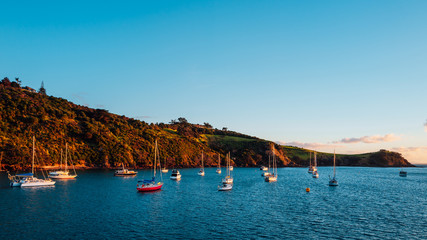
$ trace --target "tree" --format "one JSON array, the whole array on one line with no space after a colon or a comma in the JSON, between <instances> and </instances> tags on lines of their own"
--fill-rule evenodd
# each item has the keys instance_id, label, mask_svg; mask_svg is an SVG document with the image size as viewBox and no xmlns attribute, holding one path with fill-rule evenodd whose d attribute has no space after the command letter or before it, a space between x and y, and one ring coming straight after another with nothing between
<instances>
[{"instance_id":1,"label":"tree","mask_svg":"<svg viewBox=\"0 0 427 240\"><path fill-rule=\"evenodd\" d=\"M185 119L187 118L179 117L181 118L178 118L179 123L182 124L186 124L189 122Z\"/></svg>"},{"instance_id":2,"label":"tree","mask_svg":"<svg viewBox=\"0 0 427 240\"><path fill-rule=\"evenodd\" d=\"M222 131L228 131L228 128L227 127L223 127Z\"/></svg>"},{"instance_id":3,"label":"tree","mask_svg":"<svg viewBox=\"0 0 427 240\"><path fill-rule=\"evenodd\" d=\"M204 126L207 128L212 128L212 125L206 122L205 121Z\"/></svg>"},{"instance_id":4,"label":"tree","mask_svg":"<svg viewBox=\"0 0 427 240\"><path fill-rule=\"evenodd\" d=\"M15 77L15 80L18 85L21 86L22 83L21 80L20 81L18 77Z\"/></svg>"},{"instance_id":5,"label":"tree","mask_svg":"<svg viewBox=\"0 0 427 240\"><path fill-rule=\"evenodd\" d=\"M1 82L5 87L10 87L11 85L11 84L10 80L6 77L4 78L3 79Z\"/></svg>"}]
</instances>

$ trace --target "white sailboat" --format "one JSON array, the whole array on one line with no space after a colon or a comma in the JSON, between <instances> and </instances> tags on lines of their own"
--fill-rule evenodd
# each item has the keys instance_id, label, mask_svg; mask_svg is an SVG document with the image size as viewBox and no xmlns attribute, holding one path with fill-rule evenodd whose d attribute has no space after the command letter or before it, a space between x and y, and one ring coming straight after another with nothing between
<instances>
[{"instance_id":1,"label":"white sailboat","mask_svg":"<svg viewBox=\"0 0 427 240\"><path fill-rule=\"evenodd\" d=\"M202 155L201 160L201 167L198 173L198 175L203 176L205 175L204 167L203 162L203 152L202 150L202 154L201 157Z\"/></svg>"},{"instance_id":2,"label":"white sailboat","mask_svg":"<svg viewBox=\"0 0 427 240\"><path fill-rule=\"evenodd\" d=\"M333 174L334 172L332 180L331 177L329 181L329 186L338 186L338 181L336 179L336 162L335 149L334 152L334 158L333 163L334 165Z\"/></svg>"},{"instance_id":3,"label":"white sailboat","mask_svg":"<svg viewBox=\"0 0 427 240\"><path fill-rule=\"evenodd\" d=\"M220 160L220 156L218 153L218 166L216 172L216 173L221 174L221 169Z\"/></svg>"},{"instance_id":4,"label":"white sailboat","mask_svg":"<svg viewBox=\"0 0 427 240\"><path fill-rule=\"evenodd\" d=\"M313 173L313 167L311 161L311 152L310 150L309 164L309 166L308 173L311 174Z\"/></svg>"},{"instance_id":5,"label":"white sailboat","mask_svg":"<svg viewBox=\"0 0 427 240\"><path fill-rule=\"evenodd\" d=\"M314 152L314 163L312 175L313 178L319 178L319 175L317 169L317 159L316 152Z\"/></svg>"},{"instance_id":6,"label":"white sailboat","mask_svg":"<svg viewBox=\"0 0 427 240\"><path fill-rule=\"evenodd\" d=\"M65 164L65 168L66 169L62 170L62 149L61 152L61 157L60 170L58 171L49 172L49 177L53 179L73 179L78 176L77 175L75 171L74 165L71 166L73 166L74 174L70 174L70 173L68 170L68 163L67 159L68 155L68 146L66 143Z\"/></svg>"},{"instance_id":7,"label":"white sailboat","mask_svg":"<svg viewBox=\"0 0 427 240\"><path fill-rule=\"evenodd\" d=\"M226 176L223 180L222 178L222 183L225 184L233 184L234 179L233 178L231 175L230 164L230 153L228 153L226 157L226 165L227 163L226 172Z\"/></svg>"},{"instance_id":8,"label":"white sailboat","mask_svg":"<svg viewBox=\"0 0 427 240\"><path fill-rule=\"evenodd\" d=\"M273 150L272 168L272 170L273 171L269 172L269 175L265 177L265 181L268 182L276 182L277 180L277 165L275 155Z\"/></svg>"},{"instance_id":9,"label":"white sailboat","mask_svg":"<svg viewBox=\"0 0 427 240\"><path fill-rule=\"evenodd\" d=\"M167 173L169 171L166 167L166 157L165 160L164 166L165 167L161 168L161 172L163 173Z\"/></svg>"},{"instance_id":10,"label":"white sailboat","mask_svg":"<svg viewBox=\"0 0 427 240\"><path fill-rule=\"evenodd\" d=\"M271 164L271 155L267 156L269 157L268 162L268 166L267 171L263 172L261 175L262 177L266 177L271 175L270 168L271 170L270 162Z\"/></svg>"},{"instance_id":11,"label":"white sailboat","mask_svg":"<svg viewBox=\"0 0 427 240\"><path fill-rule=\"evenodd\" d=\"M11 186L28 187L49 186L55 185L55 181L53 181L49 178L41 179L36 178L34 175L34 167L35 147L35 138L33 135L33 139L32 160L32 169L31 173L21 174L16 175L15 178L20 180L17 182L11 182Z\"/></svg>"}]
</instances>

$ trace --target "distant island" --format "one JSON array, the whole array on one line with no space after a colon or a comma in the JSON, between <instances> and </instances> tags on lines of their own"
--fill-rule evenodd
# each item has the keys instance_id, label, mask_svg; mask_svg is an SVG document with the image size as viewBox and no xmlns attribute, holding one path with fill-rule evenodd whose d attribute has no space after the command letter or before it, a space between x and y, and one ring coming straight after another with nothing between
<instances>
[{"instance_id":1,"label":"distant island","mask_svg":"<svg viewBox=\"0 0 427 240\"><path fill-rule=\"evenodd\" d=\"M75 104L64 99L46 95L46 90L43 85L38 91L29 87L21 87L21 81L17 78L13 81L5 78L0 81L0 153L2 153L2 167L11 170L24 169L30 167L31 155L31 138L35 135L37 156L46 166L53 166L59 164L61 152L67 142L74 162L77 166L84 168L116 168L122 164L129 167L138 168L151 168L154 157L154 141L158 140L161 162L169 168L175 167L179 168L199 166L202 150L204 154L205 166L216 166L219 154L224 163L225 154L231 152L232 164L239 167L252 167L268 164L268 156L274 151L278 161L278 166L303 167L309 164L310 150L296 147L279 145L270 141L228 130L225 126L221 129L213 128L210 123L192 124L182 117L167 123L149 124L143 121L110 113L104 109L95 109ZM337 166L413 167L400 153L384 150L371 153L351 155L337 154ZM333 159L333 154L319 152L317 156L319 166L331 166Z\"/></svg>"}]
</instances>

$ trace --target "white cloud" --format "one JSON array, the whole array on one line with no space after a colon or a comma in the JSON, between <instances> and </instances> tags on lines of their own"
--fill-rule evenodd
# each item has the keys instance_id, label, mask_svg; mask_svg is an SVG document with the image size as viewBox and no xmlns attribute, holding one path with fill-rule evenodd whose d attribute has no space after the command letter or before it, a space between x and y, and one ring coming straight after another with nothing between
<instances>
[{"instance_id":1,"label":"white cloud","mask_svg":"<svg viewBox=\"0 0 427 240\"><path fill-rule=\"evenodd\" d=\"M276 143L281 145L288 146L294 146L303 148L307 149L311 149L330 148L339 148L343 146L338 146L340 145L325 143L327 144L321 143L305 143L293 141L294 142L289 142L277 141Z\"/></svg>"},{"instance_id":2,"label":"white cloud","mask_svg":"<svg viewBox=\"0 0 427 240\"><path fill-rule=\"evenodd\" d=\"M424 122L424 129L427 133L427 120L425 124Z\"/></svg>"},{"instance_id":3,"label":"white cloud","mask_svg":"<svg viewBox=\"0 0 427 240\"><path fill-rule=\"evenodd\" d=\"M369 136L365 136L357 138L344 138L338 141L333 142L336 143L347 143L345 144L354 143L365 143L372 144L370 143L389 142L396 141L400 139L400 137L393 134L387 134L383 136L377 135Z\"/></svg>"}]
</instances>

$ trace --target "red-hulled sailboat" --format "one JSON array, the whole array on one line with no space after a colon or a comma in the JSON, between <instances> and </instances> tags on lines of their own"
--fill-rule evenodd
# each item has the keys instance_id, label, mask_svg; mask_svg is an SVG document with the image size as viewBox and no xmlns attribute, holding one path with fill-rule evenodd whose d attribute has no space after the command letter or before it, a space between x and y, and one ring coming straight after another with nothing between
<instances>
[{"instance_id":1,"label":"red-hulled sailboat","mask_svg":"<svg viewBox=\"0 0 427 240\"><path fill-rule=\"evenodd\" d=\"M163 182L160 182L162 181L156 183L156 174L157 160L158 150L157 145L157 141L156 139L155 146L155 153L154 164L153 169L154 167L153 176L151 180L139 180L137 184L137 190L140 192L147 192L161 190L162 186L163 186ZM162 179L161 175L161 171L160 174L160 178ZM161 169L161 166L158 168ZM159 162L159 166L160 164L160 160Z\"/></svg>"}]
</instances>

